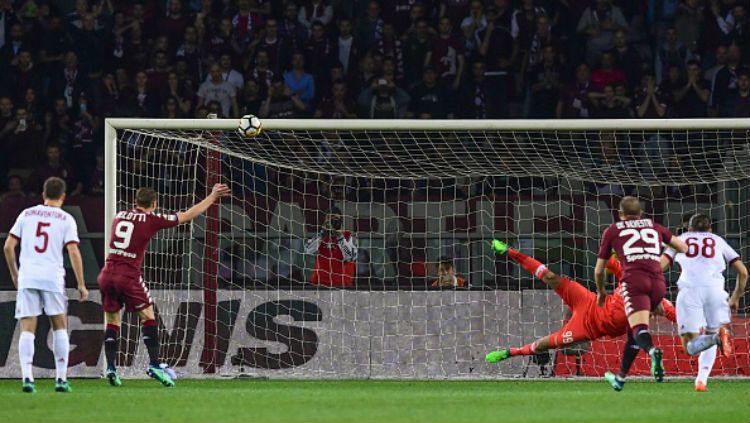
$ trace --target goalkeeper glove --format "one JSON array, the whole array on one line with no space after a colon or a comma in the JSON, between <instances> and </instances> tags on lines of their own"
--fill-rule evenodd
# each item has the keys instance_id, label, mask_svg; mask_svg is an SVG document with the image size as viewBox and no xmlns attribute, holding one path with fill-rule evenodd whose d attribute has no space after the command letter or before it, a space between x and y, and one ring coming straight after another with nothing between
<instances>
[{"instance_id":1,"label":"goalkeeper glove","mask_svg":"<svg viewBox=\"0 0 750 423\"><path fill-rule=\"evenodd\" d=\"M508 252L509 246L504 242L503 242L496 239L492 241L492 247L494 251L498 254L502 255Z\"/></svg>"}]
</instances>

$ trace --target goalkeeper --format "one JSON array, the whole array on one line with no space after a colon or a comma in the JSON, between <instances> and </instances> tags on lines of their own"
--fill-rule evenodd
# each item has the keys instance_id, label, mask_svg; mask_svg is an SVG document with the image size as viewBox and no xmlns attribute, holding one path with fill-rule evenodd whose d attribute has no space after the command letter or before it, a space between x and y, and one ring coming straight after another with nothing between
<instances>
[{"instance_id":1,"label":"goalkeeper","mask_svg":"<svg viewBox=\"0 0 750 423\"><path fill-rule=\"evenodd\" d=\"M613 295L608 295L603 307L597 306L597 295L579 283L564 276L559 276L551 271L542 263L510 247L504 242L493 240L493 250L500 255L506 254L525 269L551 287L572 311L572 316L560 330L519 348L506 348L486 354L485 360L490 363L496 363L513 356L524 356L537 354L549 350L563 347L580 342L589 341L605 337L619 337L627 333L628 323L619 286L622 273L621 263L613 256L607 262L607 270L615 275L618 285ZM673 304L664 298L655 312L674 322L676 317Z\"/></svg>"}]
</instances>

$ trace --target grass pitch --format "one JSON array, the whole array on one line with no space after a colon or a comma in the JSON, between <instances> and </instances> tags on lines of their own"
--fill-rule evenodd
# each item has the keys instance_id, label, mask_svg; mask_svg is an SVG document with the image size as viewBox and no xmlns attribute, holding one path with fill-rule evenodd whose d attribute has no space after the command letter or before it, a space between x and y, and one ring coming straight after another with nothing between
<instances>
[{"instance_id":1,"label":"grass pitch","mask_svg":"<svg viewBox=\"0 0 750 423\"><path fill-rule=\"evenodd\" d=\"M348 422L362 423L369 422L541 422L548 423L571 422L699 422L750 423L750 382L710 380L708 393L694 393L692 381L669 381L659 384L648 381L630 381L623 392L616 393L603 381L290 381L264 380L178 380L176 389L168 389L151 380L124 380L122 388L112 388L102 380L72 380L73 394L54 393L52 380L37 380L37 394L22 394L18 380L1 380L0 385L0 422L73 422L77 423L96 422L201 422L318 422L325 423Z\"/></svg>"}]
</instances>

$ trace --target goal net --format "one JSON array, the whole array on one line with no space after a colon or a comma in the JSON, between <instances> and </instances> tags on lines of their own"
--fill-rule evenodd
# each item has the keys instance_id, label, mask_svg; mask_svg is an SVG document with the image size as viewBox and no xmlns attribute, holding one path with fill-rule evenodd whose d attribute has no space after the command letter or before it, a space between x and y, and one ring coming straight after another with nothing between
<instances>
[{"instance_id":1,"label":"goal net","mask_svg":"<svg viewBox=\"0 0 750 423\"><path fill-rule=\"evenodd\" d=\"M146 185L158 190L161 211L181 211L204 197L215 182L229 183L233 194L196 221L161 233L151 243L143 275L157 306L163 359L181 376L198 377L205 375L312 378L477 378L600 375L619 366L623 339L603 339L532 357L511 358L496 366L483 362L484 354L498 347L519 346L560 329L570 314L556 293L508 260L494 255L489 242L499 238L594 291L593 272L601 231L616 218L618 199L627 194L638 195L648 215L676 232L695 211L711 214L716 231L748 258L750 162L747 121L387 121L265 120L263 134L250 140L237 134L235 120L109 120L107 126L108 217L132 205L135 189ZM307 241L323 231L328 214L341 212L343 228L359 244L355 262L340 269L322 257L317 282L313 276L318 251L306 252ZM661 317L653 318L656 343L664 348L667 375L695 375L697 362L683 352L674 325ZM737 354L731 359L718 358L714 375L750 376L748 305L743 301L733 320ZM126 373L142 376L147 360L136 315L125 315L118 361ZM469 287L452 286L460 282L446 276L443 287L433 286L446 260ZM676 272L668 273L668 299L676 299ZM646 359L639 357L634 373L647 374ZM734 289L735 276L729 271L727 290ZM339 248L324 241L321 248Z\"/></svg>"}]
</instances>

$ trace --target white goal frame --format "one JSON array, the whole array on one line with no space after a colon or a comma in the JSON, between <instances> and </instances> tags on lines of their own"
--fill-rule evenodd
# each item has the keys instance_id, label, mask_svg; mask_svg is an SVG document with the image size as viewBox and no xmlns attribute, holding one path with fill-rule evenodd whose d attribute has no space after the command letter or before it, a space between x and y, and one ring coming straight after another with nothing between
<instances>
[{"instance_id":1,"label":"white goal frame","mask_svg":"<svg viewBox=\"0 0 750 423\"><path fill-rule=\"evenodd\" d=\"M750 131L750 119L740 119L638 119L616 120L607 119L599 120L363 120L359 119L347 120L323 119L263 119L262 123L264 131L365 131L384 132L407 131L505 131L535 132L580 131L590 132L603 131L636 131L665 132L679 130L712 131ZM117 131L128 130L179 130L234 131L238 128L238 119L151 119L129 118L107 118L104 124L105 149L104 216L106 228L115 216L118 202L117 177ZM105 232L104 252L106 257L111 235L107 228ZM209 320L208 316L204 314L204 319Z\"/></svg>"}]
</instances>

